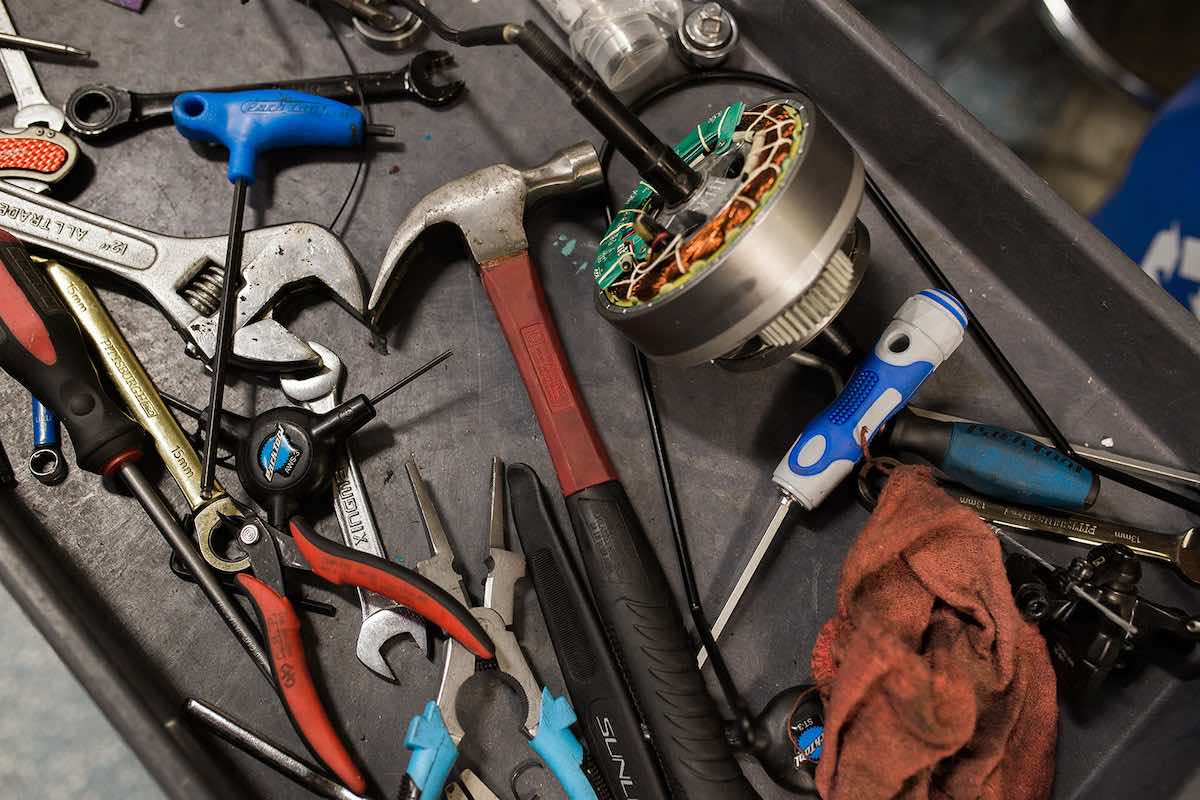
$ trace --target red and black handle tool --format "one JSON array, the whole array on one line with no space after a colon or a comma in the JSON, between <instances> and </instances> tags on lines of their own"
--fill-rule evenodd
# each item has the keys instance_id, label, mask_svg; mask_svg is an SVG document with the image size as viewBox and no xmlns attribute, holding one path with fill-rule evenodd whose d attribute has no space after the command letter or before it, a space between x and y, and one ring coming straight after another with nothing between
<instances>
[{"instance_id":1,"label":"red and black handle tool","mask_svg":"<svg viewBox=\"0 0 1200 800\"><path fill-rule=\"evenodd\" d=\"M326 713L307 663L298 617L287 595L283 564L276 537L281 535L260 519L250 517L239 520L238 542L250 560L253 574L242 572L236 578L250 597L263 632L278 692L296 730L312 752L351 791L362 794L367 783ZM303 520L294 519L290 525L296 546L315 574L338 585L363 586L409 607L446 629L447 633L482 658L494 658L494 645L477 621L455 599L414 572L383 560L363 555L318 535Z\"/></svg>"},{"instance_id":2,"label":"red and black handle tool","mask_svg":"<svg viewBox=\"0 0 1200 800\"><path fill-rule=\"evenodd\" d=\"M57 415L68 430L80 469L99 474L111 474L121 463L141 456L144 438L141 428L105 393L77 323L40 267L32 263L23 244L10 233L0 228L0 367L23 385Z\"/></svg>"},{"instance_id":3,"label":"red and black handle tool","mask_svg":"<svg viewBox=\"0 0 1200 800\"><path fill-rule=\"evenodd\" d=\"M494 644L481 625L469 611L449 593L417 572L383 558L358 551L317 534L303 518L293 516L289 528L298 550L314 574L336 585L367 589L408 608L439 627L450 637L464 646L479 659L489 660L495 657Z\"/></svg>"}]
</instances>

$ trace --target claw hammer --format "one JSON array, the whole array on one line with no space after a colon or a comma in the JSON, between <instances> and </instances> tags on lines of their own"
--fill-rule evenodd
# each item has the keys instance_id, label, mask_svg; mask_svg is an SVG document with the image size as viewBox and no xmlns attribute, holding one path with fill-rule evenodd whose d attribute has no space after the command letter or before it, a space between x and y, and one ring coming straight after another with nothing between
<instances>
[{"instance_id":1,"label":"claw hammer","mask_svg":"<svg viewBox=\"0 0 1200 800\"><path fill-rule=\"evenodd\" d=\"M524 224L525 207L548 196L586 189L602 183L603 173L593 146L585 143L567 148L542 165L524 171L502 164L480 170L436 189L416 205L398 229L390 245L368 305L368 318L376 325L405 268L406 254L423 230L440 223L453 223L463 234L528 393L558 477L599 612L626 669L626 677L677 795L695 800L757 796L738 767L726 741L721 717L690 654L690 641L662 567L626 495L579 390L529 253ZM589 738L604 721L583 719ZM644 742L618 742L617 748L646 747ZM658 777L643 776L648 786Z\"/></svg>"}]
</instances>

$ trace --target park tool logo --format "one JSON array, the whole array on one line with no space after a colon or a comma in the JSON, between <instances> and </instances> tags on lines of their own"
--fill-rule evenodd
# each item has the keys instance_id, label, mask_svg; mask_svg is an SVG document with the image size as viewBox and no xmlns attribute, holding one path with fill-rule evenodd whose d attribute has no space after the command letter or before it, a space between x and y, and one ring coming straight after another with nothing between
<instances>
[{"instance_id":1,"label":"park tool logo","mask_svg":"<svg viewBox=\"0 0 1200 800\"><path fill-rule=\"evenodd\" d=\"M260 466L267 481L272 481L276 474L286 478L291 474L302 453L288 438L282 425L277 424L273 435L263 440L260 446L258 457Z\"/></svg>"}]
</instances>

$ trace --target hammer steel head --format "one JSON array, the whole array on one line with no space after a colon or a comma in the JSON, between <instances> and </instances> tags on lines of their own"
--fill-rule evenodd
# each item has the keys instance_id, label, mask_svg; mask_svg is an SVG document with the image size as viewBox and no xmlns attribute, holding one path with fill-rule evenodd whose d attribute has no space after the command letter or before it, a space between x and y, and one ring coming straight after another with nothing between
<instances>
[{"instance_id":1,"label":"hammer steel head","mask_svg":"<svg viewBox=\"0 0 1200 800\"><path fill-rule=\"evenodd\" d=\"M484 168L440 187L424 197L399 226L385 256L368 304L368 320L377 321L403 275L404 257L420 234L428 228L441 223L452 223L460 229L477 264L485 264L528 250L524 223L525 207L548 197L598 186L603 182L603 172L594 146L585 142L563 149L544 164L522 171L505 164Z\"/></svg>"}]
</instances>

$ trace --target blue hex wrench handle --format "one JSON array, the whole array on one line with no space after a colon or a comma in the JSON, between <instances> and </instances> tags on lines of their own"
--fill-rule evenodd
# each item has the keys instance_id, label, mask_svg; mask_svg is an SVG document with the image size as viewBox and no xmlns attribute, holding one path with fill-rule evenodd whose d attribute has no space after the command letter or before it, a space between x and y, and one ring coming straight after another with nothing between
<instances>
[{"instance_id":1,"label":"blue hex wrench handle","mask_svg":"<svg viewBox=\"0 0 1200 800\"><path fill-rule=\"evenodd\" d=\"M230 222L221 302L216 327L217 344L211 365L212 377L208 407L210 412L203 453L200 494L209 498L215 477L215 456L226 371L234 328L236 295L241 286L242 224L248 184L254 182L258 155L269 150L290 147L348 147L361 144L366 135L394 135L391 127L367 125L360 110L336 101L296 91L267 89L230 92L186 92L175 97L171 113L177 130L188 140L225 145L229 152L227 175L236 188Z\"/></svg>"},{"instance_id":2,"label":"blue hex wrench handle","mask_svg":"<svg viewBox=\"0 0 1200 800\"><path fill-rule=\"evenodd\" d=\"M176 129L188 140L224 145L230 152L227 175L230 182L254 183L257 155L268 150L295 147L351 147L361 144L366 135L393 135L389 126L369 126L360 110L340 102L296 91L264 89L235 92L186 92L175 97L172 113Z\"/></svg>"}]
</instances>

